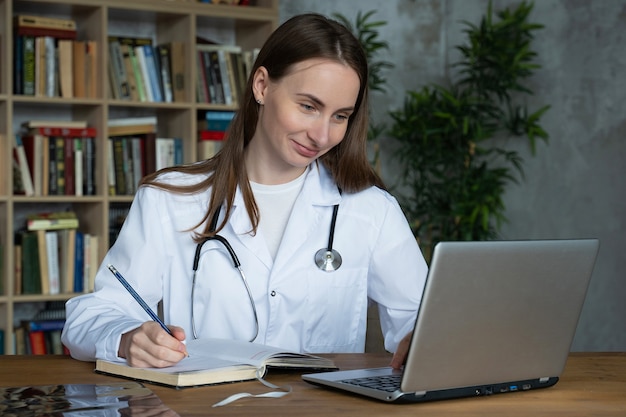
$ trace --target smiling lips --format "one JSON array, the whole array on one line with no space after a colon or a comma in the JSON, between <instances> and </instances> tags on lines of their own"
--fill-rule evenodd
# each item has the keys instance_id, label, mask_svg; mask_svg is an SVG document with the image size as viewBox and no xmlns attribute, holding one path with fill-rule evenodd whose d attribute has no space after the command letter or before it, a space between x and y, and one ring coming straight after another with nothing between
<instances>
[{"instance_id":1,"label":"smiling lips","mask_svg":"<svg viewBox=\"0 0 626 417\"><path fill-rule=\"evenodd\" d=\"M307 158L314 158L318 155L319 151L314 149L308 148L302 145L297 142L293 141L294 147L297 153Z\"/></svg>"}]
</instances>

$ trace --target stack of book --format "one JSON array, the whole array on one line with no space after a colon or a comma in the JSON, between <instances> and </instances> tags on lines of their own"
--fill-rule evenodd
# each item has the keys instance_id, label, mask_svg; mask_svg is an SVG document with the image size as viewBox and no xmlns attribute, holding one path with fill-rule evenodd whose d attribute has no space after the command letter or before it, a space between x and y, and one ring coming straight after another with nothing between
<instances>
[{"instance_id":1,"label":"stack of book","mask_svg":"<svg viewBox=\"0 0 626 417\"><path fill-rule=\"evenodd\" d=\"M75 20L31 15L16 15L14 21L14 93L31 96L95 98L97 93L97 41L77 40L77 28Z\"/></svg>"},{"instance_id":2,"label":"stack of book","mask_svg":"<svg viewBox=\"0 0 626 417\"><path fill-rule=\"evenodd\" d=\"M157 136L157 118L152 116L115 119L109 120L108 125L109 148L108 173L108 183L109 195L132 195L136 192L138 184L145 175L152 173L164 167L180 164L183 162L183 143L181 138L165 138Z\"/></svg>"},{"instance_id":3,"label":"stack of book","mask_svg":"<svg viewBox=\"0 0 626 417\"><path fill-rule=\"evenodd\" d=\"M65 321L65 309L63 301L51 301L46 303L45 308L29 319L21 321L20 326L15 328L15 332L16 354L69 354L69 351L61 344L61 334Z\"/></svg>"},{"instance_id":4,"label":"stack of book","mask_svg":"<svg viewBox=\"0 0 626 417\"><path fill-rule=\"evenodd\" d=\"M78 230L79 222L75 213L66 211L40 213L28 215L25 227L15 233L15 281L14 290L16 295L25 294L63 294L80 293L92 291L98 260L98 252L99 240L97 236Z\"/></svg>"},{"instance_id":5,"label":"stack of book","mask_svg":"<svg viewBox=\"0 0 626 417\"><path fill-rule=\"evenodd\" d=\"M44 196L49 195L96 195L95 178L95 147L96 129L88 126L86 121L73 121L33 120L24 123L22 131L15 135L14 148L14 158L19 168L20 177L15 180L20 182L26 195Z\"/></svg>"},{"instance_id":6,"label":"stack of book","mask_svg":"<svg viewBox=\"0 0 626 417\"><path fill-rule=\"evenodd\" d=\"M208 159L215 155L222 145L223 140L226 138L226 133L235 114L235 111L206 111L203 119L198 120L198 146L197 151L199 160Z\"/></svg>"},{"instance_id":7,"label":"stack of book","mask_svg":"<svg viewBox=\"0 0 626 417\"><path fill-rule=\"evenodd\" d=\"M130 100L144 102L172 102L185 100L184 73L184 51L182 42L175 41L154 46L151 38L112 37L108 38L109 46L109 67L108 67L111 97L122 100Z\"/></svg>"}]
</instances>

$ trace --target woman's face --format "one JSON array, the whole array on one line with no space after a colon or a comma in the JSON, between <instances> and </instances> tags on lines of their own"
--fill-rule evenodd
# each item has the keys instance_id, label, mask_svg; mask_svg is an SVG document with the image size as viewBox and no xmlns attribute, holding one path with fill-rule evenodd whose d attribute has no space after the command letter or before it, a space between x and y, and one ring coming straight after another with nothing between
<instances>
[{"instance_id":1,"label":"woman's face","mask_svg":"<svg viewBox=\"0 0 626 417\"><path fill-rule=\"evenodd\" d=\"M348 66L334 61L323 59L310 59L294 65L286 76L275 82L270 80L265 68L261 67L256 71L253 85L255 98L261 102L256 132L246 151L246 165L251 180L259 183L276 184L289 181L299 176L310 163L324 154L343 140L347 129L349 117L354 110L360 87L360 81L356 72Z\"/></svg>"}]
</instances>

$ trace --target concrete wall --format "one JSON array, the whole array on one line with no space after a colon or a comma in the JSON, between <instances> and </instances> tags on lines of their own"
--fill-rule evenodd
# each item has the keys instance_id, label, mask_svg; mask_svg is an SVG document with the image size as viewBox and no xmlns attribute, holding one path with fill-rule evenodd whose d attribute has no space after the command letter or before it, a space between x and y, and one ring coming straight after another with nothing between
<instances>
[{"instance_id":1,"label":"concrete wall","mask_svg":"<svg viewBox=\"0 0 626 417\"><path fill-rule=\"evenodd\" d=\"M534 46L542 66L531 83L536 95L527 101L531 108L544 104L553 106L541 123L550 135L549 144L539 143L536 156L532 156L525 144L512 143L524 156L525 180L518 185L511 186L506 195L507 216L509 221L500 232L503 239L598 237L601 241L601 248L573 346L576 351L626 351L626 244L626 74L626 0L542 0L536 1L531 20L547 26L537 33ZM302 12L313 11L329 15L338 12L351 19L360 11L378 10L374 17L389 23L381 29L381 37L390 44L390 51L382 57L394 63L396 67L387 73L389 84L387 94L373 94L376 120L388 120L387 112L401 106L405 92L432 82L444 82L449 75L447 65L457 59L454 47L464 41L460 19L477 23L486 11L487 0L357 0L280 0L281 21ZM382 139L383 178L393 184L396 175L388 160L394 146L392 141ZM518 3L511 0L494 0L495 9Z\"/></svg>"}]
</instances>

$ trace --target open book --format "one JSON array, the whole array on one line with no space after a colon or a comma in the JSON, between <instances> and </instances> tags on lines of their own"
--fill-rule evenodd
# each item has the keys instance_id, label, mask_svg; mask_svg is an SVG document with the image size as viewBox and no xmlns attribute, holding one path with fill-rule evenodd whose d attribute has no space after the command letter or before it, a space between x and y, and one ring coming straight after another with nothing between
<instances>
[{"instance_id":1,"label":"open book","mask_svg":"<svg viewBox=\"0 0 626 417\"><path fill-rule=\"evenodd\" d=\"M114 375L176 387L184 387L250 380L262 377L266 372L268 367L273 367L286 369L333 370L337 368L332 360L308 354L288 352L281 349L260 344L234 340L214 339L199 339L188 341L187 346L189 356L172 367L160 368L139 368L131 367L124 362L116 362L101 360L96 361L96 372Z\"/></svg>"}]
</instances>

